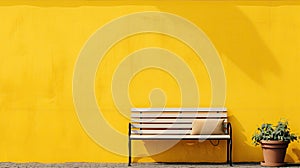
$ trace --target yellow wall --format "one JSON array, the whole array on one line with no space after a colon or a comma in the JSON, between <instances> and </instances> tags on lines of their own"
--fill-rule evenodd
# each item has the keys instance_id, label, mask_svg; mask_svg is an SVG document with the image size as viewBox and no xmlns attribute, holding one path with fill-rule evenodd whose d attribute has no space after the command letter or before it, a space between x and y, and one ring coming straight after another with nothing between
<instances>
[{"instance_id":1,"label":"yellow wall","mask_svg":"<svg viewBox=\"0 0 300 168\"><path fill-rule=\"evenodd\" d=\"M85 43L95 31L113 19L135 12L152 11L160 11L175 14L191 21L205 32L218 51L223 64L227 83L225 104L229 111L230 119L234 128L233 141L233 161L262 161L261 148L251 145L251 137L256 127L263 122L275 122L281 118L288 118L293 131L300 133L299 113L300 101L299 57L300 35L300 3L293 1L225 1L221 2L189 1L140 1L136 3L132 1L69 1L57 2L47 1L37 2L13 1L11 2L0 2L0 51L1 55L0 68L0 161L27 162L126 162L127 158L106 150L95 142L86 134L77 117L73 102L72 87L73 74L77 58ZM200 106L210 106L211 90L206 68L191 49L178 40L161 34L146 33L125 38L112 47L103 59L96 74L95 89L98 104L103 114L112 127L126 136L128 120L118 112L112 99L110 86L115 68L129 53L145 47L158 47L165 48L179 55L191 69L199 86ZM139 107L150 106L149 93L153 88L161 88L166 96L152 101L153 105L165 100L168 107L180 106L180 89L174 78L160 69L150 69L137 74L129 85L129 94L133 104ZM161 154L148 158L136 158L135 161L225 161L224 142L215 148L208 143L181 142L175 147ZM289 146L286 162L300 162L300 148L298 143L294 143ZM121 139L111 139L113 144L120 144ZM134 61L131 66L136 66Z\"/></svg>"}]
</instances>

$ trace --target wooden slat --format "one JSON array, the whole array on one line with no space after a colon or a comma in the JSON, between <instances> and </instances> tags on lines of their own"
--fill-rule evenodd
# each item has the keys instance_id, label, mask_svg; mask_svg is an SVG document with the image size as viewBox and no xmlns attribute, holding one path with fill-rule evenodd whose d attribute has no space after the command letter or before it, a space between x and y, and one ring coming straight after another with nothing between
<instances>
[{"instance_id":1,"label":"wooden slat","mask_svg":"<svg viewBox=\"0 0 300 168\"><path fill-rule=\"evenodd\" d=\"M168 114L170 113L132 113L131 116L131 118L138 118L143 117L152 118L163 117L161 118L173 117L190 118L202 117L203 118L214 118L227 117L227 114L225 113L174 113Z\"/></svg>"},{"instance_id":2,"label":"wooden slat","mask_svg":"<svg viewBox=\"0 0 300 168\"><path fill-rule=\"evenodd\" d=\"M198 140L203 139L201 140L212 139L230 139L230 135L132 135L131 134L130 139L139 140L170 140L187 139L193 139Z\"/></svg>"},{"instance_id":3,"label":"wooden slat","mask_svg":"<svg viewBox=\"0 0 300 168\"><path fill-rule=\"evenodd\" d=\"M149 134L147 135L151 134L154 135L152 134L168 135L172 134L183 135L190 134L191 132L191 130L133 130L132 129L131 134L145 134L143 135L147 134L145 135Z\"/></svg>"},{"instance_id":4,"label":"wooden slat","mask_svg":"<svg viewBox=\"0 0 300 168\"><path fill-rule=\"evenodd\" d=\"M190 128L188 129L192 128L192 124L132 124L132 127L135 128L176 128L185 129Z\"/></svg>"},{"instance_id":5,"label":"wooden slat","mask_svg":"<svg viewBox=\"0 0 300 168\"><path fill-rule=\"evenodd\" d=\"M174 119L145 119L135 118L131 120L131 122L140 123L140 122L149 123L192 123L194 119L180 119L182 118Z\"/></svg>"},{"instance_id":6,"label":"wooden slat","mask_svg":"<svg viewBox=\"0 0 300 168\"><path fill-rule=\"evenodd\" d=\"M199 111L199 112L203 111L210 112L226 112L227 110L227 108L225 107L219 107L217 108L214 107L210 108L131 108L131 111L134 112L163 112L161 111L170 112L178 111L183 112L195 112Z\"/></svg>"}]
</instances>

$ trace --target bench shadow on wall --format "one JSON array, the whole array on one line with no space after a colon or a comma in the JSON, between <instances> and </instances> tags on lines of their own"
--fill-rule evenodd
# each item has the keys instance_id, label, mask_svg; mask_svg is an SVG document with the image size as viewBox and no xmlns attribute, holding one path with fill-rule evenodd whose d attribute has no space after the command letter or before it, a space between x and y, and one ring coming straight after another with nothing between
<instances>
[{"instance_id":1,"label":"bench shadow on wall","mask_svg":"<svg viewBox=\"0 0 300 168\"><path fill-rule=\"evenodd\" d=\"M185 140L181 140L178 144L166 151L162 153L150 157L157 162L167 163L168 162L212 162L219 163L226 162L226 140L220 140L218 145L218 141L209 141ZM239 155L240 152L249 151L251 150L251 153L261 153L261 149L253 146L247 142L247 138L244 135L244 131L243 127L239 121L233 116L229 116L229 122L234 123L233 128L233 162L235 156ZM157 148L157 146L164 146L164 143L168 143L168 141L144 141L146 149L151 153L153 150L153 148ZM242 149L235 148L235 144L238 141L242 141L243 145ZM138 161L144 157L135 157L133 161L136 162L140 162Z\"/></svg>"}]
</instances>

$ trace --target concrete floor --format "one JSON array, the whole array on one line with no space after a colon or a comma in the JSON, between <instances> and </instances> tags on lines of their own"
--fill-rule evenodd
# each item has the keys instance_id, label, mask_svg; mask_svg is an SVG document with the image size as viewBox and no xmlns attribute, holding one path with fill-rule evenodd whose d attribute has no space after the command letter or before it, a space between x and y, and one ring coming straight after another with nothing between
<instances>
[{"instance_id":1,"label":"concrete floor","mask_svg":"<svg viewBox=\"0 0 300 168\"><path fill-rule=\"evenodd\" d=\"M42 167L49 168L49 167L53 168L57 167L58 168L105 168L124 167L128 167L127 164L123 163L77 163L79 162L63 163L44 164L42 163L18 163L4 162L0 162L0 168L38 168ZM221 168L228 167L230 166L226 164L212 163L181 163L133 163L131 167L135 167L156 168L207 168ZM261 166L257 163L237 163L232 165L234 166L232 167L237 167L250 168L259 167ZM298 167L295 165L291 165L289 166Z\"/></svg>"},{"instance_id":2,"label":"concrete floor","mask_svg":"<svg viewBox=\"0 0 300 168\"><path fill-rule=\"evenodd\" d=\"M111 168L128 167L127 164L123 163L82 163L78 162L62 163L54 163L50 164L38 163L18 163L4 162L0 162L0 168ZM230 168L231 167L227 164L219 163L133 163L131 167L133 168L137 167L154 168L222 168L226 167ZM233 167L251 168L261 167L259 163L235 163L234 162ZM287 167L300 167L300 164L287 164L286 168Z\"/></svg>"}]
</instances>

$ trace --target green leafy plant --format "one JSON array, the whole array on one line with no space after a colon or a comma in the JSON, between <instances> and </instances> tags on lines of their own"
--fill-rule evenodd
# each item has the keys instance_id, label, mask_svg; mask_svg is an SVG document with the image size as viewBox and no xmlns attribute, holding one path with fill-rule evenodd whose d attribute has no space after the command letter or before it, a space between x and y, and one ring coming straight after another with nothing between
<instances>
[{"instance_id":1,"label":"green leafy plant","mask_svg":"<svg viewBox=\"0 0 300 168\"><path fill-rule=\"evenodd\" d=\"M290 132L290 128L288 126L288 122L285 120L280 120L276 126L271 125L273 124L265 123L264 123L260 126L262 127L257 128L256 132L253 134L252 139L254 145L258 145L260 142L260 141L264 140L268 141L273 140L277 141L278 140L280 141L291 142L298 139L298 136L293 133Z\"/></svg>"}]
</instances>

